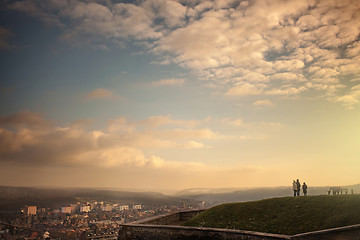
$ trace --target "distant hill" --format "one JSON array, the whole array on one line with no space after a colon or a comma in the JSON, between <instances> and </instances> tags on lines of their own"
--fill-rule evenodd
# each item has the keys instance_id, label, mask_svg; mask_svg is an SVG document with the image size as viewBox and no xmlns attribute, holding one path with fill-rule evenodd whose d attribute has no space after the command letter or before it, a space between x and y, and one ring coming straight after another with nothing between
<instances>
[{"instance_id":1,"label":"distant hill","mask_svg":"<svg viewBox=\"0 0 360 240\"><path fill-rule=\"evenodd\" d=\"M240 189L228 188L206 188L186 189L181 191L177 193L177 196L181 196L185 198L192 199L198 201L206 201L212 205L224 203L237 202L251 201L264 199L268 198L281 197L292 196L293 194L292 186L283 186L279 187L257 188ZM326 195L328 190L329 190L330 186L317 187L309 186L308 191L308 195ZM350 194L351 190L355 193L360 193L360 184L355 185L341 186L344 188L348 188Z\"/></svg>"},{"instance_id":2,"label":"distant hill","mask_svg":"<svg viewBox=\"0 0 360 240\"><path fill-rule=\"evenodd\" d=\"M0 186L0 211L10 212L13 211L19 211L19 209L25 205L35 205L47 208L57 208L77 201L72 193L61 190L55 190L36 188L22 187L18 187Z\"/></svg>"},{"instance_id":3,"label":"distant hill","mask_svg":"<svg viewBox=\"0 0 360 240\"><path fill-rule=\"evenodd\" d=\"M259 201L223 204L207 210L191 219L183 225L187 226L208 227L234 229L273 233L290 235L295 234L331 228L356 224L360 224L360 195L325 195L301 197L287 197L267 199Z\"/></svg>"},{"instance_id":4,"label":"distant hill","mask_svg":"<svg viewBox=\"0 0 360 240\"><path fill-rule=\"evenodd\" d=\"M152 192L138 192L118 191L97 189L85 188L45 188L23 187L18 187L0 186L0 211L16 211L25 205L35 205L43 207L56 208L80 201L88 201L92 200L108 202L121 202L125 204L131 204L135 203L146 204L150 206L157 206L163 204L169 204L178 200L180 198L167 196L160 193Z\"/></svg>"}]
</instances>

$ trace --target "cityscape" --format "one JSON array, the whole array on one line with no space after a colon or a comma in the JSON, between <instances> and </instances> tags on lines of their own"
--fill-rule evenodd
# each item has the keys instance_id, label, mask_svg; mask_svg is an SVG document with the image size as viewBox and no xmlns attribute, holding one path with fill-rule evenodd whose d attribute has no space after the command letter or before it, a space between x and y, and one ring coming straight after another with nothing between
<instances>
[{"instance_id":1,"label":"cityscape","mask_svg":"<svg viewBox=\"0 0 360 240\"><path fill-rule=\"evenodd\" d=\"M0 239L34 239L49 239L53 240L66 239L90 240L95 239L120 239L121 227L127 224L132 224L141 220L148 221L155 218L163 217L183 212L200 212L213 207L229 203L236 203L252 201L258 201L264 199L298 198L293 196L292 185L288 186L269 188L236 189L228 188L186 189L171 195L155 192L138 192L119 190L80 188L37 188L0 186ZM356 197L360 191L360 184L340 187L309 186L309 196L327 197L342 196ZM183 221L175 221L177 225ZM340 189L347 190L335 192Z\"/></svg>"},{"instance_id":2,"label":"cityscape","mask_svg":"<svg viewBox=\"0 0 360 240\"><path fill-rule=\"evenodd\" d=\"M360 233L360 190L360 0L0 0L0 239L11 240L67 239L80 240L110 239L117 240L173 240L204 239L219 240L240 238L268 240L304 239L296 235L305 234L311 240L331 236L335 239L351 240Z\"/></svg>"},{"instance_id":3,"label":"cityscape","mask_svg":"<svg viewBox=\"0 0 360 240\"><path fill-rule=\"evenodd\" d=\"M13 212L0 211L0 239L24 239L28 240L33 239L77 239L81 240L92 239L118 239L119 229L119 224L127 223L151 217L169 213L202 208L206 207L205 202L186 200L177 200L165 205L148 205L139 203L129 204L124 204L124 201L115 201L107 202L93 200L85 202L76 202L57 208L47 208L40 205L25 206Z\"/></svg>"}]
</instances>

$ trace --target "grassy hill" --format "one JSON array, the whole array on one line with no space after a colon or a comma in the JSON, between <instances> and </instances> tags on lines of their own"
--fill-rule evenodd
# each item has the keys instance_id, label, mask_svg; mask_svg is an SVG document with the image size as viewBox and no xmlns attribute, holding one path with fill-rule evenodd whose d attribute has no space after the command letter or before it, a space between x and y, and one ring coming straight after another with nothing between
<instances>
[{"instance_id":1,"label":"grassy hill","mask_svg":"<svg viewBox=\"0 0 360 240\"><path fill-rule=\"evenodd\" d=\"M207 210L182 225L187 226L209 227L256 231L263 232L283 234L290 234L288 235L330 228L356 224L360 224L360 195L324 195L320 196L294 197L273 198L259 201L222 204Z\"/></svg>"}]
</instances>

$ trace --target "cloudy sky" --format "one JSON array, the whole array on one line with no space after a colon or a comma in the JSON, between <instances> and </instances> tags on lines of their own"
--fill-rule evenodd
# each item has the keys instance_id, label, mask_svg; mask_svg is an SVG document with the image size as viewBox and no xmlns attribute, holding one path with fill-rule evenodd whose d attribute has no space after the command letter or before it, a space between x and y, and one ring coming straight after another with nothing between
<instances>
[{"instance_id":1,"label":"cloudy sky","mask_svg":"<svg viewBox=\"0 0 360 240\"><path fill-rule=\"evenodd\" d=\"M44 186L109 187L147 189L177 189L207 187L249 187L290 185L296 177L312 186L356 184L360 182L360 0L217 0L141 0L137 1L85 0L31 0L17 1L3 0L0 7L0 185Z\"/></svg>"}]
</instances>

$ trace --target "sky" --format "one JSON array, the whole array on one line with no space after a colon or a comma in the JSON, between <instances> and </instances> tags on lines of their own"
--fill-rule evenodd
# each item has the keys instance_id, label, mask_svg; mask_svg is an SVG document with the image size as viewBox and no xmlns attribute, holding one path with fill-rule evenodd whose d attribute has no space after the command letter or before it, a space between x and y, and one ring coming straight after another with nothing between
<instances>
[{"instance_id":1,"label":"sky","mask_svg":"<svg viewBox=\"0 0 360 240\"><path fill-rule=\"evenodd\" d=\"M360 183L360 1L354 0L142 0L135 1L95 0L2 0L0 7L0 185L23 186L96 187L138 189L235 188L291 186L293 178L308 182L308 186L350 185Z\"/></svg>"}]
</instances>

